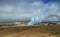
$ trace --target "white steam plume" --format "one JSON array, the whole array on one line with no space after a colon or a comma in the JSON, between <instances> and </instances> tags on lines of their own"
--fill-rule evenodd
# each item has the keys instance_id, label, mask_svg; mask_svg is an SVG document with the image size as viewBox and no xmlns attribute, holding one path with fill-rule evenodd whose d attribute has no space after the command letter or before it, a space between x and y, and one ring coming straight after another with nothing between
<instances>
[{"instance_id":1,"label":"white steam plume","mask_svg":"<svg viewBox=\"0 0 60 37\"><path fill-rule=\"evenodd\" d=\"M31 18L29 23L28 24L28 25L32 25L40 23L44 21L48 16L52 15L56 15L60 16L59 13L60 15L60 10L59 12L60 8L57 4L58 3L52 2L50 2L46 4L43 4L43 7L41 4L40 6L37 10L36 8L37 12L35 13L39 12L39 14L34 17ZM53 17L51 20L51 22L53 18L54 19ZM48 19L48 21L49 21L49 20Z\"/></svg>"}]
</instances>

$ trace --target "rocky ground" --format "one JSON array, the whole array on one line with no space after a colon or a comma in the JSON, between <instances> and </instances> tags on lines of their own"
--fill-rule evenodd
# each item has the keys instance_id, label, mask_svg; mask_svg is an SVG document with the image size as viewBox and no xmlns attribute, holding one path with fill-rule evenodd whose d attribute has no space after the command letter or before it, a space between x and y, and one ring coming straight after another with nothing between
<instances>
[{"instance_id":1,"label":"rocky ground","mask_svg":"<svg viewBox=\"0 0 60 37\"><path fill-rule=\"evenodd\" d=\"M0 37L60 37L60 26L16 26L14 27L10 27L4 28L0 28Z\"/></svg>"}]
</instances>

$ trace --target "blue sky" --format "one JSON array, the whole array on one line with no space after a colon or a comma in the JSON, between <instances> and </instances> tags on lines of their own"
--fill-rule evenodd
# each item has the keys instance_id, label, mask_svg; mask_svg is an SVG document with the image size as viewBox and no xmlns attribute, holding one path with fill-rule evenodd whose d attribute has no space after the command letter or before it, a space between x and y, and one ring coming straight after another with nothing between
<instances>
[{"instance_id":1,"label":"blue sky","mask_svg":"<svg viewBox=\"0 0 60 37\"><path fill-rule=\"evenodd\" d=\"M9 21L10 20L14 20L12 21L19 20L23 20L25 17L25 20L27 16L27 18L31 17L40 16L41 17L46 15L46 13L48 17L49 14L55 14L59 16L60 16L60 2L59 4L60 0L0 0L0 22L3 22L7 20Z\"/></svg>"}]
</instances>

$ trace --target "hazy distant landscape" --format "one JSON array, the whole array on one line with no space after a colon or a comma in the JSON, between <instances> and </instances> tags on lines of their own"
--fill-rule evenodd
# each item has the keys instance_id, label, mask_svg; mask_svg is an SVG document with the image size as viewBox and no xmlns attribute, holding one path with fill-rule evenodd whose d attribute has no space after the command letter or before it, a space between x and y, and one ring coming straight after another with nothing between
<instances>
[{"instance_id":1,"label":"hazy distant landscape","mask_svg":"<svg viewBox=\"0 0 60 37\"><path fill-rule=\"evenodd\" d=\"M60 0L0 0L0 37L60 37Z\"/></svg>"}]
</instances>

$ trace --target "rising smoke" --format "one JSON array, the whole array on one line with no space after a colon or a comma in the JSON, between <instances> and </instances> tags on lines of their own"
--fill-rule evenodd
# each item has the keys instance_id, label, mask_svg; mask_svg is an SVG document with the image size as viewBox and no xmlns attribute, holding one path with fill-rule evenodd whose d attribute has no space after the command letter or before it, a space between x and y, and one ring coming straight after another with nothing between
<instances>
[{"instance_id":1,"label":"rising smoke","mask_svg":"<svg viewBox=\"0 0 60 37\"><path fill-rule=\"evenodd\" d=\"M60 8L57 2L49 2L45 4L44 2L43 6L40 5L41 6L39 10L40 12L39 15L36 16L35 17L33 17L30 19L30 22L28 22L28 25L34 25L34 24L38 24L42 22L45 20L45 21L60 21L60 15L59 15L60 14L60 11L59 12ZM56 16L58 16L57 18ZM47 18L48 16L49 18ZM51 18L53 18L51 19ZM52 19L54 19L52 20ZM51 17L50 17L51 16ZM47 20L46 20L47 19Z\"/></svg>"},{"instance_id":2,"label":"rising smoke","mask_svg":"<svg viewBox=\"0 0 60 37\"><path fill-rule=\"evenodd\" d=\"M58 0L0 0L0 22L2 22L6 21L4 22L9 21L18 21L32 17L31 18L31 20L27 23L30 24L34 24L41 23L44 19L52 14L55 15L55 14L59 16L60 16L60 4L59 6L60 2L59 4L60 1Z\"/></svg>"}]
</instances>

